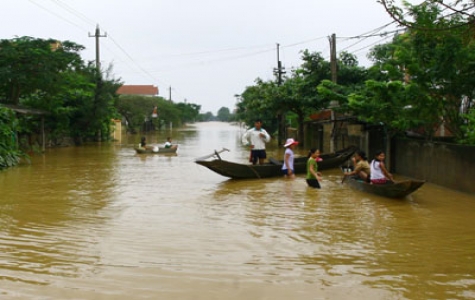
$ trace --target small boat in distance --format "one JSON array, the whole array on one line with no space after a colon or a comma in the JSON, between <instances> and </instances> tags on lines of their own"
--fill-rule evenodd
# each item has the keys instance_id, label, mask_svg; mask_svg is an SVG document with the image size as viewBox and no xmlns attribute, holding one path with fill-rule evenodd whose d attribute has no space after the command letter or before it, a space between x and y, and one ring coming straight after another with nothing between
<instances>
[{"instance_id":1,"label":"small boat in distance","mask_svg":"<svg viewBox=\"0 0 475 300\"><path fill-rule=\"evenodd\" d=\"M178 146L179 145L172 145L174 146L168 148L164 147L155 146L151 147L143 148L135 148L136 153L139 154L172 154L177 152Z\"/></svg>"},{"instance_id":2,"label":"small boat in distance","mask_svg":"<svg viewBox=\"0 0 475 300\"><path fill-rule=\"evenodd\" d=\"M220 151L216 151L212 154L196 159L195 163L203 166L223 176L235 179L256 179L280 176L283 176L281 170L283 161L272 158L270 158L268 162L261 165L257 165L238 163L222 160L218 153L230 150L224 149ZM324 170L333 168L337 168L350 158L356 150L356 146L352 146L333 153L319 155L323 160L318 162L318 170ZM306 172L307 157L299 157L294 159L294 170L295 174L302 174ZM214 157L213 161L205 159Z\"/></svg>"},{"instance_id":3,"label":"small boat in distance","mask_svg":"<svg viewBox=\"0 0 475 300\"><path fill-rule=\"evenodd\" d=\"M395 182L388 181L386 184L373 184L360 180L350 177L345 177L342 182L348 185L352 188L361 191L373 194L380 196L391 198L403 198L419 189L426 181L420 180L406 180Z\"/></svg>"}]
</instances>

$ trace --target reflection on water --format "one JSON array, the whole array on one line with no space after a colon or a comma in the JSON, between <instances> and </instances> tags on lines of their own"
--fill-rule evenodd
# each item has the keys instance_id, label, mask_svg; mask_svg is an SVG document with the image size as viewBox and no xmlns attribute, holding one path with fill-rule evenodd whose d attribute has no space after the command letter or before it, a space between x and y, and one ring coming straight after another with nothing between
<instances>
[{"instance_id":1,"label":"reflection on water","mask_svg":"<svg viewBox=\"0 0 475 300\"><path fill-rule=\"evenodd\" d=\"M405 200L392 200L353 191L343 184L338 170L325 171L321 190L308 189L302 175L293 180L278 178L258 180L229 180L195 164L194 159L225 147L232 150L223 154L224 159L246 162L248 153L240 144L240 135L244 129L221 123L204 123L171 132L157 132L146 137L149 143L163 143L168 135L180 145L176 155L137 155L133 148L141 136L126 136L122 145L107 144L76 148L52 149L43 156L34 157L33 163L0 173L0 299L455 299L475 298L474 286L475 230L472 223L475 215L475 197L459 193L428 184ZM272 143L268 154L281 158L284 150ZM297 149L296 153L305 154L306 149Z\"/></svg>"}]
</instances>

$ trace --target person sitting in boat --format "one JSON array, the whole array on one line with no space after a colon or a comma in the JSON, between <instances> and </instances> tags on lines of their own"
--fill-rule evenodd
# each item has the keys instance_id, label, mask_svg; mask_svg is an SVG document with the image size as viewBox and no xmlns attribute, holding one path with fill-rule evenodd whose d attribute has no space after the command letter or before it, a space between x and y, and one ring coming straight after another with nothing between
<instances>
[{"instance_id":1,"label":"person sitting in boat","mask_svg":"<svg viewBox=\"0 0 475 300\"><path fill-rule=\"evenodd\" d=\"M389 173L386 168L384 162L385 157L385 153L381 150L379 150L378 152L377 150L375 157L371 163L370 165L370 169L371 177L370 175L371 183L374 184L385 184L388 180L390 181L394 181L392 174Z\"/></svg>"},{"instance_id":2,"label":"person sitting in boat","mask_svg":"<svg viewBox=\"0 0 475 300\"><path fill-rule=\"evenodd\" d=\"M319 183L320 180L321 182L321 174L318 170L318 166L317 162L319 161L319 157L320 153L319 149L312 148L309 152L308 156L307 165L307 172L306 181L308 186L311 187L320 189L321 187Z\"/></svg>"},{"instance_id":3,"label":"person sitting in boat","mask_svg":"<svg viewBox=\"0 0 475 300\"><path fill-rule=\"evenodd\" d=\"M360 179L364 181L368 181L369 182L371 171L371 169L366 157L366 153L364 151L358 150L352 158L353 165L354 169L350 172L345 172L344 175L345 177L350 176L354 177L356 179Z\"/></svg>"},{"instance_id":4,"label":"person sitting in boat","mask_svg":"<svg viewBox=\"0 0 475 300\"><path fill-rule=\"evenodd\" d=\"M141 139L140 143L139 143L138 147L142 149L147 149L146 142L146 138L144 135Z\"/></svg>"},{"instance_id":5,"label":"person sitting in boat","mask_svg":"<svg viewBox=\"0 0 475 300\"><path fill-rule=\"evenodd\" d=\"M284 146L286 149L284 155L284 162L282 166L282 171L285 177L291 178L295 178L294 169L294 154L293 150L297 144L299 143L292 138L288 138Z\"/></svg>"},{"instance_id":6,"label":"person sitting in boat","mask_svg":"<svg viewBox=\"0 0 475 300\"><path fill-rule=\"evenodd\" d=\"M171 137L167 137L167 140L164 145L164 148L175 148L176 146L177 145L172 145L172 141Z\"/></svg>"}]
</instances>

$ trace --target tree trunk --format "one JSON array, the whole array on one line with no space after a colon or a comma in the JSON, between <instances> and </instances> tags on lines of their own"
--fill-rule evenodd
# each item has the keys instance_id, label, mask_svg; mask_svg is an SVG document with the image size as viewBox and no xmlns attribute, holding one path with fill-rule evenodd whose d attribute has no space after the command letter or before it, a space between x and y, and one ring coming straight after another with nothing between
<instances>
[{"instance_id":1,"label":"tree trunk","mask_svg":"<svg viewBox=\"0 0 475 300\"><path fill-rule=\"evenodd\" d=\"M305 146L304 143L304 115L303 113L299 113L297 118L298 120L298 135L299 143L301 146Z\"/></svg>"},{"instance_id":2,"label":"tree trunk","mask_svg":"<svg viewBox=\"0 0 475 300\"><path fill-rule=\"evenodd\" d=\"M10 92L7 101L15 105L17 105L19 104L20 92L20 87L18 83L14 82L10 84Z\"/></svg>"}]
</instances>

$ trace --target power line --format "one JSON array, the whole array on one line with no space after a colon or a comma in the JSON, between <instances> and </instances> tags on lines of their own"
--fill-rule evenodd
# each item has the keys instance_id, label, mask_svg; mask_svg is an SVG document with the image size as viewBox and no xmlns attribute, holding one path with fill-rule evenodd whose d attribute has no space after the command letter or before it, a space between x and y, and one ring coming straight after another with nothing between
<instances>
[{"instance_id":1,"label":"power line","mask_svg":"<svg viewBox=\"0 0 475 300\"><path fill-rule=\"evenodd\" d=\"M228 52L242 50L254 49L254 48L258 49L259 48L267 48L271 47L271 44L267 44L265 45L261 45L251 46L243 47L245 46L239 47L229 48L213 50L205 51L194 52L177 54L165 55L161 55L161 57L171 57L192 56L196 56L224 52Z\"/></svg>"},{"instance_id":2,"label":"power line","mask_svg":"<svg viewBox=\"0 0 475 300\"><path fill-rule=\"evenodd\" d=\"M214 64L214 63L230 61L239 59L258 55L275 51L275 48L270 48L263 50L245 54L228 57L214 59L205 61L201 61L190 63L179 65L175 65L172 68L164 70L158 70L148 71L153 73L157 72L174 70L186 67L195 66Z\"/></svg>"},{"instance_id":3,"label":"power line","mask_svg":"<svg viewBox=\"0 0 475 300\"><path fill-rule=\"evenodd\" d=\"M64 3L59 0L49 0L51 1L55 4L66 10L70 13L81 19L90 25L95 25L96 23L94 20L90 19L86 16L73 8L65 3Z\"/></svg>"},{"instance_id":4,"label":"power line","mask_svg":"<svg viewBox=\"0 0 475 300\"><path fill-rule=\"evenodd\" d=\"M358 39L374 37L381 37L386 36L390 34L402 32L403 32L407 29L395 29L395 30L372 34L366 35L361 35L349 37L337 37L340 39L350 40L351 39Z\"/></svg>"},{"instance_id":5,"label":"power line","mask_svg":"<svg viewBox=\"0 0 475 300\"><path fill-rule=\"evenodd\" d=\"M86 30L77 24L71 21L56 13L37 3L32 0L28 0L28 1L42 9L51 14L74 26L82 30L87 32L87 30Z\"/></svg>"},{"instance_id":6,"label":"power line","mask_svg":"<svg viewBox=\"0 0 475 300\"><path fill-rule=\"evenodd\" d=\"M396 30L389 32L385 32L381 34L375 35L365 36L361 37L358 41L346 47L339 51L344 51L358 44L371 37L389 37L387 36L393 37L389 35L392 34L394 34L405 31L405 29L399 29L401 30Z\"/></svg>"},{"instance_id":7,"label":"power line","mask_svg":"<svg viewBox=\"0 0 475 300\"><path fill-rule=\"evenodd\" d=\"M376 28L358 35L349 37L336 37L339 39L354 39L366 37L370 37L373 35L377 35L377 31L378 32L391 25L397 22L395 21L391 21L393 22L388 23Z\"/></svg>"},{"instance_id":8,"label":"power line","mask_svg":"<svg viewBox=\"0 0 475 300\"><path fill-rule=\"evenodd\" d=\"M50 1L69 13L79 18L85 22L89 24L95 24L96 22L86 16L68 5L64 3L59 0L52 0ZM109 38L117 48L123 52L129 60L135 64L142 73L147 75L151 79L156 82L161 82L152 75L136 62L130 54L109 34ZM29 0L30 2L51 14L57 17L82 30L87 32L88 31L77 24L52 11L45 7L37 3L32 0ZM96 52L97 54L97 49ZM97 56L96 59L97 61Z\"/></svg>"},{"instance_id":9,"label":"power line","mask_svg":"<svg viewBox=\"0 0 475 300\"><path fill-rule=\"evenodd\" d=\"M146 74L150 76L152 78L150 79L156 80L153 76L144 69L137 63L135 61L133 57L121 46L118 43L112 36L109 36L111 40L126 56L141 70Z\"/></svg>"},{"instance_id":10,"label":"power line","mask_svg":"<svg viewBox=\"0 0 475 300\"><path fill-rule=\"evenodd\" d=\"M378 44L385 40L390 39L388 38L392 38L389 36L387 36L371 44L366 46L353 51L353 53L356 53L360 51L368 48Z\"/></svg>"},{"instance_id":11,"label":"power line","mask_svg":"<svg viewBox=\"0 0 475 300\"><path fill-rule=\"evenodd\" d=\"M305 44L320 40L327 38L328 37L320 37L316 38L295 43L282 46L282 48L288 48L293 47L299 45Z\"/></svg>"}]
</instances>

